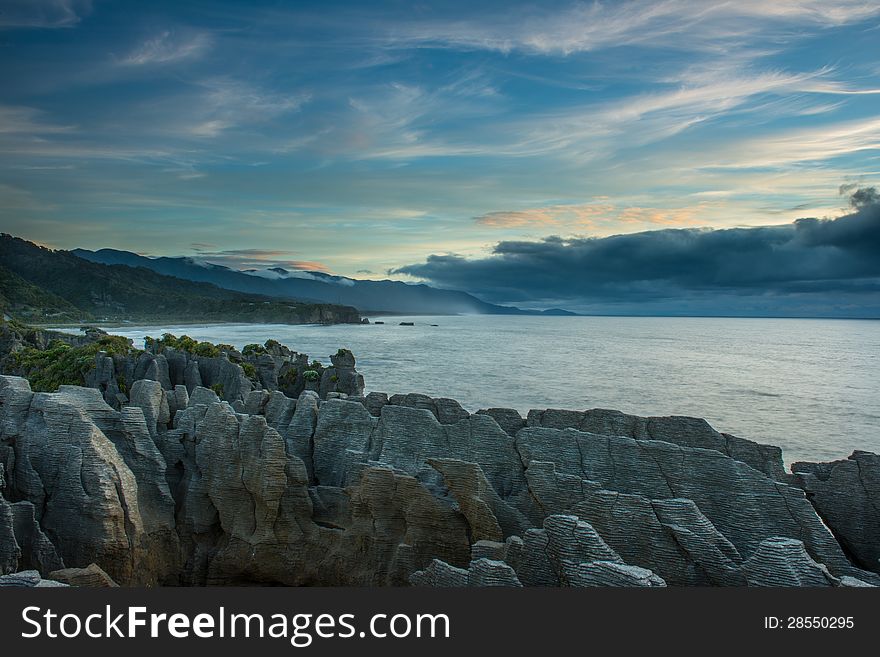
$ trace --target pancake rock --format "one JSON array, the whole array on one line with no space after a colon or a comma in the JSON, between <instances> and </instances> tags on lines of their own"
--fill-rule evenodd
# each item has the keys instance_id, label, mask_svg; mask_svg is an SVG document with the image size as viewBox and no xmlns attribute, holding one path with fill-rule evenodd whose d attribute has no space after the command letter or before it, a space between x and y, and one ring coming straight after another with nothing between
<instances>
[{"instance_id":1,"label":"pancake rock","mask_svg":"<svg viewBox=\"0 0 880 657\"><path fill-rule=\"evenodd\" d=\"M866 569L880 574L880 456L857 450L848 459L825 463L795 463L792 467L798 483L806 492L808 497L818 512L856 564Z\"/></svg>"},{"instance_id":2,"label":"pancake rock","mask_svg":"<svg viewBox=\"0 0 880 657\"><path fill-rule=\"evenodd\" d=\"M710 585L875 586L880 578L868 569L877 543L874 456L861 453L844 462L802 465L793 476L780 471L777 449L719 434L701 421L678 418L637 418L609 412L533 411L526 420L510 409L489 409L471 415L453 400L418 395L351 394L323 388L322 378L310 377L313 391L291 375L271 389L277 358L292 372L302 361L270 343L260 354L260 385L231 401L200 384L215 375L202 363L166 350L147 358L119 410L108 405L100 389L64 386L56 393L33 393L24 379L0 376L0 573L25 586L56 578L74 585L236 585L623 586ZM341 350L332 362L338 381L353 367L353 358Z\"/></svg>"}]
</instances>

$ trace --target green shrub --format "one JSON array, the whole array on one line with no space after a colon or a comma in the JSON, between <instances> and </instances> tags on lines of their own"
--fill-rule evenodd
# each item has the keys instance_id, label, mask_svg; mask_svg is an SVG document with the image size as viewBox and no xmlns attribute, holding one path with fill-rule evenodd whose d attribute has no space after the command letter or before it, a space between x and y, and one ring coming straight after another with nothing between
<instances>
[{"instance_id":1,"label":"green shrub","mask_svg":"<svg viewBox=\"0 0 880 657\"><path fill-rule=\"evenodd\" d=\"M281 343L273 339L268 339L265 343L265 347L266 349L279 348L282 346Z\"/></svg>"},{"instance_id":2,"label":"green shrub","mask_svg":"<svg viewBox=\"0 0 880 657\"><path fill-rule=\"evenodd\" d=\"M93 349L96 354L99 351L103 351L110 355L120 355L124 356L133 355L139 355L142 351L134 348L129 339L121 336L108 335L101 338L96 342L79 348L84 349Z\"/></svg>"},{"instance_id":3,"label":"green shrub","mask_svg":"<svg viewBox=\"0 0 880 657\"><path fill-rule=\"evenodd\" d=\"M61 385L72 385L83 386L87 375L95 366L96 355L102 351L111 356L116 355L127 356L141 353L133 348L129 340L120 336L105 336L97 341L80 347L73 347L60 340L54 340L43 350L29 347L9 355L7 369L28 379L33 390L39 392L56 392Z\"/></svg>"},{"instance_id":4,"label":"green shrub","mask_svg":"<svg viewBox=\"0 0 880 657\"><path fill-rule=\"evenodd\" d=\"M202 341L196 344L191 351L194 355L202 357L213 357L211 358L219 357L221 352L219 348L211 343Z\"/></svg>"},{"instance_id":5,"label":"green shrub","mask_svg":"<svg viewBox=\"0 0 880 657\"><path fill-rule=\"evenodd\" d=\"M179 338L170 333L165 333L159 341L148 338L159 351L165 348L171 348L180 351L184 351L194 353L196 348L199 343L191 337L184 335Z\"/></svg>"},{"instance_id":6,"label":"green shrub","mask_svg":"<svg viewBox=\"0 0 880 657\"><path fill-rule=\"evenodd\" d=\"M311 382L319 380L320 376L318 372L313 369L303 371L303 378L307 381Z\"/></svg>"},{"instance_id":7,"label":"green shrub","mask_svg":"<svg viewBox=\"0 0 880 657\"><path fill-rule=\"evenodd\" d=\"M215 344L205 341L200 342L186 335L178 337L170 333L166 333L159 339L148 336L144 338L145 348L160 354L166 348L187 352L199 357L217 358L223 353L235 352L234 345L224 344L213 345ZM260 345L248 345L261 349Z\"/></svg>"},{"instance_id":8,"label":"green shrub","mask_svg":"<svg viewBox=\"0 0 880 657\"><path fill-rule=\"evenodd\" d=\"M212 390L221 398L223 397L224 389L223 385L220 383L216 383L212 385L211 384L210 389Z\"/></svg>"},{"instance_id":9,"label":"green shrub","mask_svg":"<svg viewBox=\"0 0 880 657\"><path fill-rule=\"evenodd\" d=\"M319 361L315 360L314 359L310 365L311 370L319 370L323 369L323 364Z\"/></svg>"},{"instance_id":10,"label":"green shrub","mask_svg":"<svg viewBox=\"0 0 880 657\"><path fill-rule=\"evenodd\" d=\"M244 357L258 356L266 353L266 349L262 345L256 344L248 344L243 348L242 353Z\"/></svg>"},{"instance_id":11,"label":"green shrub","mask_svg":"<svg viewBox=\"0 0 880 657\"><path fill-rule=\"evenodd\" d=\"M286 387L290 387L294 385L296 381L298 372L296 368L289 368L280 375L278 380L280 385Z\"/></svg>"},{"instance_id":12,"label":"green shrub","mask_svg":"<svg viewBox=\"0 0 880 657\"><path fill-rule=\"evenodd\" d=\"M245 374L249 379L256 380L257 378L257 371L254 365L248 362L242 362L241 366Z\"/></svg>"},{"instance_id":13,"label":"green shrub","mask_svg":"<svg viewBox=\"0 0 880 657\"><path fill-rule=\"evenodd\" d=\"M336 353L336 357L340 358L344 357L348 355L352 355L352 353L349 349L345 348L340 348Z\"/></svg>"}]
</instances>

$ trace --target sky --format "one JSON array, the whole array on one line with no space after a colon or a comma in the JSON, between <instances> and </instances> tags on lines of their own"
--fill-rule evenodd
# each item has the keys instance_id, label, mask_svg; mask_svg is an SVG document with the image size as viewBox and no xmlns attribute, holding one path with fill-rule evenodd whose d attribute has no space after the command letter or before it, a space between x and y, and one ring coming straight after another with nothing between
<instances>
[{"instance_id":1,"label":"sky","mask_svg":"<svg viewBox=\"0 0 880 657\"><path fill-rule=\"evenodd\" d=\"M557 305L586 312L649 310L700 313L880 315L880 251L875 237L880 216L870 192L880 181L880 2L852 0L549 2L113 2L109 0L4 0L0 5L0 230L56 248L118 248L149 255L187 255L240 268L277 266L327 271L357 278L391 278L467 290L488 301L539 308ZM868 237L857 243L807 237L854 226ZM721 272L734 261L741 270L786 270L742 280Z\"/></svg>"}]
</instances>

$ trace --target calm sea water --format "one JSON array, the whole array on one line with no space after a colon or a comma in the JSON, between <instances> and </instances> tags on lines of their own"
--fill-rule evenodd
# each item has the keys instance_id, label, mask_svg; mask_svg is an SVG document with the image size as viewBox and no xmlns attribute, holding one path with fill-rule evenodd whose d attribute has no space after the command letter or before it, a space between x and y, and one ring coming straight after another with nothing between
<instances>
[{"instance_id":1,"label":"calm sea water","mask_svg":"<svg viewBox=\"0 0 880 657\"><path fill-rule=\"evenodd\" d=\"M200 339L242 346L272 338L322 361L341 346L353 350L369 391L418 392L457 399L470 411L494 406L515 408L524 414L531 408L612 408L639 415L692 415L706 418L718 430L783 447L786 461L846 458L854 449L880 452L880 321L694 318L445 316L379 318L385 325L290 326L284 325L210 325L131 327L111 330L136 340L168 331ZM413 321L415 326L399 326L400 321Z\"/></svg>"}]
</instances>

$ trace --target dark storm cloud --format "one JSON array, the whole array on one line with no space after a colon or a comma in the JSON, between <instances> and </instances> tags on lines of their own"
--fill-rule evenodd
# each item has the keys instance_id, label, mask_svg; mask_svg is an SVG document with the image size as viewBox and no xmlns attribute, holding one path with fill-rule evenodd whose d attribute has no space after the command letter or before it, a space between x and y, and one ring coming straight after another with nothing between
<instances>
[{"instance_id":1,"label":"dark storm cloud","mask_svg":"<svg viewBox=\"0 0 880 657\"><path fill-rule=\"evenodd\" d=\"M512 241L498 243L492 256L474 261L454 255L432 255L424 262L396 270L446 287L465 289L492 301L530 303L552 300L581 308L596 303L625 303L702 298L730 299L760 296L846 295L848 304L861 297L876 308L880 291L880 200L874 188L856 190L851 197L853 212L835 219L802 219L787 225L717 230L701 229L670 229L599 238L564 239L553 236L538 242Z\"/></svg>"}]
</instances>

